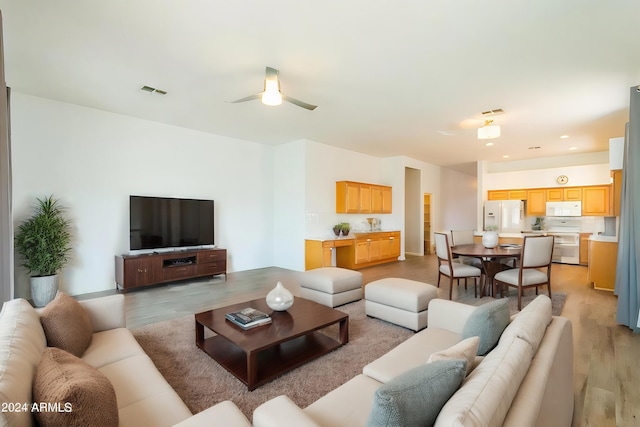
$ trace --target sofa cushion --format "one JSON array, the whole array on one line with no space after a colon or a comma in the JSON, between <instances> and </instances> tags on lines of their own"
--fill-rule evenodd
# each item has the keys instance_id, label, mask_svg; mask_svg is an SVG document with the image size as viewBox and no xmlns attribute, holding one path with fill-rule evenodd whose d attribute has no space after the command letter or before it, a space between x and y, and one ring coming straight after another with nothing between
<instances>
[{"instance_id":1,"label":"sofa cushion","mask_svg":"<svg viewBox=\"0 0 640 427\"><path fill-rule=\"evenodd\" d=\"M443 360L466 360L467 362L465 375L468 375L471 370L475 367L475 361L480 338L476 336L466 339L448 348L432 354L428 359L426 363L430 363Z\"/></svg>"},{"instance_id":2,"label":"sofa cushion","mask_svg":"<svg viewBox=\"0 0 640 427\"><path fill-rule=\"evenodd\" d=\"M507 327L502 334L500 341L509 340L516 336L527 341L532 347L535 355L548 326L552 319L552 310L551 299L544 295L540 295L531 302L525 306L521 312L515 316L511 323Z\"/></svg>"},{"instance_id":3,"label":"sofa cushion","mask_svg":"<svg viewBox=\"0 0 640 427\"><path fill-rule=\"evenodd\" d=\"M39 404L60 405L56 410L35 411L36 418L41 426L88 426L92 425L109 426L118 426L118 409L114 388L104 375L75 356L59 348L51 347L44 351L33 381L33 400Z\"/></svg>"},{"instance_id":4,"label":"sofa cushion","mask_svg":"<svg viewBox=\"0 0 640 427\"><path fill-rule=\"evenodd\" d=\"M446 403L437 418L435 426L501 426L524 377L527 373L533 356L531 346L525 341L516 337L510 341L502 342L484 358L482 362L467 376L462 385Z\"/></svg>"},{"instance_id":5,"label":"sofa cushion","mask_svg":"<svg viewBox=\"0 0 640 427\"><path fill-rule=\"evenodd\" d=\"M432 425L443 406L460 385L465 376L466 360L448 360L435 362L414 368L384 384L375 392L373 406L366 426L407 426Z\"/></svg>"},{"instance_id":6,"label":"sofa cushion","mask_svg":"<svg viewBox=\"0 0 640 427\"><path fill-rule=\"evenodd\" d=\"M461 341L459 334L442 329L428 327L417 333L388 352L364 367L362 373L380 382L385 383L405 372L411 369L425 364L425 362L431 354L448 348Z\"/></svg>"},{"instance_id":7,"label":"sofa cushion","mask_svg":"<svg viewBox=\"0 0 640 427\"><path fill-rule=\"evenodd\" d=\"M93 328L88 314L78 301L62 292L58 292L54 300L45 306L41 313L41 321L47 340L47 344L52 347L56 347L66 351L78 357L82 355L89 345L91 341L93 333Z\"/></svg>"},{"instance_id":8,"label":"sofa cushion","mask_svg":"<svg viewBox=\"0 0 640 427\"><path fill-rule=\"evenodd\" d=\"M43 351L46 347L46 340L37 311L24 299L16 299L5 302L0 313L0 402L25 403L32 401L32 382ZM29 426L33 424L33 418L31 412L15 411L0 411L0 426L10 425Z\"/></svg>"},{"instance_id":9,"label":"sofa cushion","mask_svg":"<svg viewBox=\"0 0 640 427\"><path fill-rule=\"evenodd\" d=\"M477 307L467 320L462 331L462 338L465 339L477 335L480 339L478 350L478 355L482 356L487 354L497 343L502 333L510 321L510 312L508 299L504 298Z\"/></svg>"}]
</instances>

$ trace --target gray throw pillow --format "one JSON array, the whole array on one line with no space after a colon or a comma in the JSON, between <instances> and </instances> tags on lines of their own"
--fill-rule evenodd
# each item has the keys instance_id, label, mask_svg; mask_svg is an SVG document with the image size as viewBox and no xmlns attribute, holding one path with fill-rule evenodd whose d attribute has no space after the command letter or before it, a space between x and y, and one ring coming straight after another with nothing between
<instances>
[{"instance_id":1,"label":"gray throw pillow","mask_svg":"<svg viewBox=\"0 0 640 427\"><path fill-rule=\"evenodd\" d=\"M368 427L397 426L416 426L433 425L442 407L457 390L465 377L466 367L466 360L443 360L419 366L408 371L394 378L380 387L375 393L373 405L367 424Z\"/></svg>"},{"instance_id":2,"label":"gray throw pillow","mask_svg":"<svg viewBox=\"0 0 640 427\"><path fill-rule=\"evenodd\" d=\"M478 348L478 356L484 356L495 347L502 333L509 323L510 319L509 301L506 297L477 307L467 320L463 328L462 335L462 339L477 336L481 339Z\"/></svg>"}]
</instances>

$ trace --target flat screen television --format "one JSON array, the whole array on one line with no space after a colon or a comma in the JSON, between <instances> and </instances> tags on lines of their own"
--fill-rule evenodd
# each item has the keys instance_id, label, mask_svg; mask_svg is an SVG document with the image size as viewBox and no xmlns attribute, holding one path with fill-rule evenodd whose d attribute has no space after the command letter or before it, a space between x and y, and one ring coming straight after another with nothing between
<instances>
[{"instance_id":1,"label":"flat screen television","mask_svg":"<svg viewBox=\"0 0 640 427\"><path fill-rule=\"evenodd\" d=\"M130 200L130 250L140 250L214 245L214 200L206 200L137 196L131 195Z\"/></svg>"}]
</instances>

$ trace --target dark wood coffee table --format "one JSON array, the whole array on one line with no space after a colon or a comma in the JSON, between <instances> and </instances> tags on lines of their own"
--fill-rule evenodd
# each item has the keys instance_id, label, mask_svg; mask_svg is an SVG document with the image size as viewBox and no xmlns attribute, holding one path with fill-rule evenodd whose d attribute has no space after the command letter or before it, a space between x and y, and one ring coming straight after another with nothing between
<instances>
[{"instance_id":1,"label":"dark wood coffee table","mask_svg":"<svg viewBox=\"0 0 640 427\"><path fill-rule=\"evenodd\" d=\"M248 390L252 390L284 373L320 356L328 353L348 342L348 315L339 311L302 298L296 298L292 307L283 312L275 312L266 305L265 299L262 298L195 314L196 345L246 385ZM248 330L244 330L224 318L226 313L240 310L248 306L270 314L273 323ZM337 340L317 330L339 323L339 336ZM204 327L217 334L205 339Z\"/></svg>"}]
</instances>

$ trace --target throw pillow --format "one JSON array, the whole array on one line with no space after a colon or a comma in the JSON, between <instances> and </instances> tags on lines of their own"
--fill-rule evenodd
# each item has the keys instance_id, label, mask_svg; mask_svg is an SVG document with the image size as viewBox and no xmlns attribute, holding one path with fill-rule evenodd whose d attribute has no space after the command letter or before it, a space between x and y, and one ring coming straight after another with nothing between
<instances>
[{"instance_id":1,"label":"throw pillow","mask_svg":"<svg viewBox=\"0 0 640 427\"><path fill-rule=\"evenodd\" d=\"M503 298L477 307L469 317L464 325L461 338L465 339L477 335L480 339L478 350L478 355L483 356L493 349L497 343L503 331L510 322L510 312L508 298Z\"/></svg>"},{"instance_id":2,"label":"throw pillow","mask_svg":"<svg viewBox=\"0 0 640 427\"><path fill-rule=\"evenodd\" d=\"M457 390L465 377L466 361L462 360L448 360L435 362L416 367L382 385L375 393L373 406L367 422L367 427L433 425L442 407Z\"/></svg>"},{"instance_id":3,"label":"throw pillow","mask_svg":"<svg viewBox=\"0 0 640 427\"><path fill-rule=\"evenodd\" d=\"M54 347L49 347L44 352L35 374L33 382L33 400L37 407L43 409L34 411L37 420L40 426L118 426L119 420L118 410L115 392L113 386L106 376L80 359L65 351Z\"/></svg>"},{"instance_id":4,"label":"throw pillow","mask_svg":"<svg viewBox=\"0 0 640 427\"><path fill-rule=\"evenodd\" d=\"M48 346L62 349L78 357L81 357L90 344L93 333L93 327L88 314L78 301L62 292L58 292L53 301L46 305L41 313L40 317L42 325L47 341Z\"/></svg>"},{"instance_id":5,"label":"throw pillow","mask_svg":"<svg viewBox=\"0 0 640 427\"><path fill-rule=\"evenodd\" d=\"M443 360L467 360L465 376L469 374L475 364L475 361L480 339L476 336L465 339L449 348L432 354L426 362L430 363Z\"/></svg>"}]
</instances>

